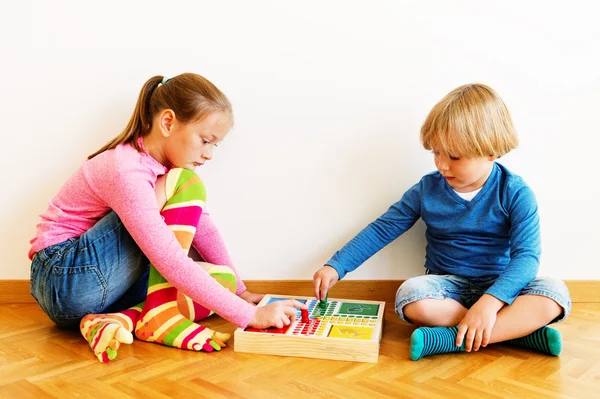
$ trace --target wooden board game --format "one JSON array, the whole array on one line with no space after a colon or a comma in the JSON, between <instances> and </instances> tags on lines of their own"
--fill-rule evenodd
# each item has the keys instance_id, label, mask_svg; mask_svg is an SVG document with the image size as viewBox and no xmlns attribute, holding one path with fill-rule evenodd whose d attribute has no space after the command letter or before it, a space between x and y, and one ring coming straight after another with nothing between
<instances>
[{"instance_id":1,"label":"wooden board game","mask_svg":"<svg viewBox=\"0 0 600 399\"><path fill-rule=\"evenodd\" d=\"M384 310L385 302L338 299L329 299L323 304L311 297L276 295L266 295L258 306L265 305L278 300L295 299L308 305L308 313L303 315L298 308L296 320L284 328L255 329L250 327L236 329L234 337L234 351L239 352L328 359L376 363L378 359L379 347L383 328Z\"/></svg>"}]
</instances>

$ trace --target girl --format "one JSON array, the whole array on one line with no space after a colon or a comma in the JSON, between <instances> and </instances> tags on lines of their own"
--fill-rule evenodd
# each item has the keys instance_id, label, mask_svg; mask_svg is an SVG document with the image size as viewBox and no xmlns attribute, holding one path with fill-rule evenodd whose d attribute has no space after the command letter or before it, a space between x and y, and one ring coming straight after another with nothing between
<instances>
[{"instance_id":1,"label":"girl","mask_svg":"<svg viewBox=\"0 0 600 399\"><path fill-rule=\"evenodd\" d=\"M193 170L212 158L214 147L223 140L232 127L232 107L226 96L208 80L196 74L185 73L171 79L155 76L148 80L141 90L133 115L124 131L87 159L51 201L39 224L29 254L31 261L31 291L45 313L61 328L79 328L100 361L107 362L115 358L120 343L131 343L134 333L138 339L191 350L220 350L229 336L193 323L215 312L241 327L249 326L260 328L288 325L295 316L297 307L307 307L296 301L281 301L262 307L255 306L263 296L247 291L231 262L219 234L206 213L201 216L206 197L204 185ZM204 262L195 263L187 254L192 245Z\"/></svg>"},{"instance_id":2,"label":"girl","mask_svg":"<svg viewBox=\"0 0 600 399\"><path fill-rule=\"evenodd\" d=\"M369 225L332 257L314 276L313 283L317 299L325 297L327 292L336 282L406 231L420 218L425 222L427 243L425 266L427 275L406 280L397 291L396 312L402 319L426 327L415 329L411 339L411 359L416 360L424 356L439 353L477 350L492 343L505 341L552 355L561 354L561 333L545 325L567 318L571 305L568 289L562 281L549 278L537 278L541 248L537 204L534 194L522 179L494 161L517 146L517 139L508 110L498 95L490 87L480 84L468 84L453 90L431 110L421 130L421 139L424 147L432 151L437 171L426 175L383 215Z\"/></svg>"}]
</instances>

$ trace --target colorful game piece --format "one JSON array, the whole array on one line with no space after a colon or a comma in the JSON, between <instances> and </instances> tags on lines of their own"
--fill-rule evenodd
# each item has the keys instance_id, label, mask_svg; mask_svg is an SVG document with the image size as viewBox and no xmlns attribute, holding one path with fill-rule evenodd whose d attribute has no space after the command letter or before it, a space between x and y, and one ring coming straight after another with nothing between
<instances>
[{"instance_id":1,"label":"colorful game piece","mask_svg":"<svg viewBox=\"0 0 600 399\"><path fill-rule=\"evenodd\" d=\"M376 363L378 359L379 345L382 334L385 302L336 299L320 301L310 297L302 297L266 295L258 306L263 306L275 301L293 298L307 305L307 310L298 310L296 319L290 325L280 329L272 328L267 329L239 328L235 331L234 350L237 352L292 356Z\"/></svg>"},{"instance_id":2,"label":"colorful game piece","mask_svg":"<svg viewBox=\"0 0 600 399\"><path fill-rule=\"evenodd\" d=\"M303 323L307 323L309 322L308 309L301 309L301 320Z\"/></svg>"},{"instance_id":3,"label":"colorful game piece","mask_svg":"<svg viewBox=\"0 0 600 399\"><path fill-rule=\"evenodd\" d=\"M319 302L319 306L321 309L325 309L327 308L327 304L328 294L327 292L326 295L325 299L321 299Z\"/></svg>"}]
</instances>

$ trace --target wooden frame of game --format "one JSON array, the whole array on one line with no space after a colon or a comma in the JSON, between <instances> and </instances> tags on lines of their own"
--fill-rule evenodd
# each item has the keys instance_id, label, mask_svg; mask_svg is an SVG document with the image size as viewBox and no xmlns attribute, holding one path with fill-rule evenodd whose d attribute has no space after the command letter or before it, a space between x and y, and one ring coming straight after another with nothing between
<instances>
[{"instance_id":1,"label":"wooden frame of game","mask_svg":"<svg viewBox=\"0 0 600 399\"><path fill-rule=\"evenodd\" d=\"M278 300L295 299L308 305L308 315L302 316L298 308L296 320L288 326L281 328L257 329L249 327L236 329L234 337L234 352L290 356L376 363L378 359L380 341L382 336L385 302L360 300L330 299L321 305L315 298L297 296L275 295L266 295L257 306L262 306Z\"/></svg>"}]
</instances>

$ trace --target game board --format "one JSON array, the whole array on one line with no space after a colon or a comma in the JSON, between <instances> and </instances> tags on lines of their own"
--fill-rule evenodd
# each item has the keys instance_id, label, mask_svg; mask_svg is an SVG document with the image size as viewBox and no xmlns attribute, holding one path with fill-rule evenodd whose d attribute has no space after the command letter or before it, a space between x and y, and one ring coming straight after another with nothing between
<instances>
[{"instance_id":1,"label":"game board","mask_svg":"<svg viewBox=\"0 0 600 399\"><path fill-rule=\"evenodd\" d=\"M382 334L385 302L338 299L328 299L324 308L320 305L318 300L308 297L277 295L266 295L258 306L265 305L278 300L295 299L308 305L308 313L303 315L298 308L296 321L283 328L256 329L250 327L236 329L234 336L234 351L249 353L304 357L376 363L378 359L379 345Z\"/></svg>"}]
</instances>

